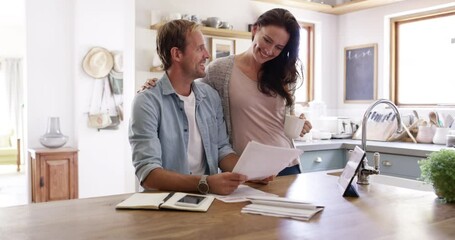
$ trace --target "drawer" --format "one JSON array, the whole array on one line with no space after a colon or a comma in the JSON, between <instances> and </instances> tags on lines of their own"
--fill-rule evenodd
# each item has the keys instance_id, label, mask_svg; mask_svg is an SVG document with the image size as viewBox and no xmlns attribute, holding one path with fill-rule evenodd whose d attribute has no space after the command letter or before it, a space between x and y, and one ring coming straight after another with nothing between
<instances>
[{"instance_id":1,"label":"drawer","mask_svg":"<svg viewBox=\"0 0 455 240\"><path fill-rule=\"evenodd\" d=\"M345 158L345 149L337 149L335 150L311 151L307 151L302 154L300 158L300 162L302 171L305 172L322 171L326 170L339 169L344 168L346 156Z\"/></svg>"},{"instance_id":2,"label":"drawer","mask_svg":"<svg viewBox=\"0 0 455 240\"><path fill-rule=\"evenodd\" d=\"M379 169L381 174L412 179L414 180L420 177L421 172L418 163L419 160L423 159L422 157L418 157L398 155L380 153L380 164ZM367 153L368 161L369 165L373 166L373 153L369 152Z\"/></svg>"}]
</instances>

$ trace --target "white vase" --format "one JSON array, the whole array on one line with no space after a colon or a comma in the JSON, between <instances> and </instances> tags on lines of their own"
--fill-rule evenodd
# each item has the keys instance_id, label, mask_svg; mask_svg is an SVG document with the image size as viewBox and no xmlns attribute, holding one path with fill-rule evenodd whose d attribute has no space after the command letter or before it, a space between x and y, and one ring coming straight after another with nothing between
<instances>
[{"instance_id":1,"label":"white vase","mask_svg":"<svg viewBox=\"0 0 455 240\"><path fill-rule=\"evenodd\" d=\"M61 147L65 145L68 139L68 137L62 134L60 130L60 124L59 117L49 117L46 132L40 139L40 143L44 146L48 148L57 148Z\"/></svg>"}]
</instances>

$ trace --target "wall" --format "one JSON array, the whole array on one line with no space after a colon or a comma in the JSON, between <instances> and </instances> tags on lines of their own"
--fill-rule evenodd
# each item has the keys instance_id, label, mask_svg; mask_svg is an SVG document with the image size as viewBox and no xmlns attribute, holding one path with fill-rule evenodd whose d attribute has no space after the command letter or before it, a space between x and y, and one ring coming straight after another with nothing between
<instances>
[{"instance_id":1,"label":"wall","mask_svg":"<svg viewBox=\"0 0 455 240\"><path fill-rule=\"evenodd\" d=\"M254 22L260 14L270 9L283 6L273 4L242 0L224 1L196 0L192 1L178 0L163 1L151 0L138 0L136 3L136 88L139 88L146 79L153 77L160 77L163 73L151 73L147 71L152 64L155 51L155 32L150 30L151 18L155 21L159 21L161 16L165 16L169 13L196 14L202 19L206 19L207 17L216 16L233 24L235 30L247 31L247 25ZM325 102L328 106L328 112L335 114L337 105L337 97L331 97L337 94L336 88L330 87L336 76L336 58L333 53L336 51L336 40L337 24L337 17L333 15L309 11L296 8L286 8L292 12L299 21L314 23L316 27L316 31L315 35L316 39L315 78L315 98ZM153 16L152 11L157 16Z\"/></svg>"},{"instance_id":2,"label":"wall","mask_svg":"<svg viewBox=\"0 0 455 240\"><path fill-rule=\"evenodd\" d=\"M155 23L159 22L161 18L166 16L170 13L178 13L183 14L198 15L200 19L205 19L214 16L220 17L223 21L227 21L235 27L233 29L247 31L247 24L254 22L254 17L258 14L256 9L253 8L251 1L238 0L226 1L225 2L206 0L196 0L192 1L180 0L161 1L157 0L136 0L136 88L139 88L146 79L153 77L161 78L162 73L150 73L149 70L153 63L156 51L155 37L157 32L150 30L151 20L153 17Z\"/></svg>"},{"instance_id":3,"label":"wall","mask_svg":"<svg viewBox=\"0 0 455 240\"><path fill-rule=\"evenodd\" d=\"M101 46L111 51L120 51L125 53L124 63L128 63L132 58L133 45L126 45L133 36L126 34L129 28L133 28L134 10L134 2L122 0L78 0L75 5L74 44L74 59L73 70L75 74L74 85L75 95L75 111L74 116L75 122L74 126L80 160L79 165L80 170L79 179L81 197L115 194L134 190L134 178L129 145L127 136L128 136L129 107L134 93L132 88L133 78L125 77L124 82L125 90L124 101L126 120L120 125L119 130L105 130L99 131L87 127L87 112L90 107L92 90L97 86L99 90L103 81L94 79L85 74L80 66L82 60L89 49L95 46ZM126 74L133 65L129 64L125 69Z\"/></svg>"},{"instance_id":4,"label":"wall","mask_svg":"<svg viewBox=\"0 0 455 240\"><path fill-rule=\"evenodd\" d=\"M133 87L134 71L131 70L134 63L133 52L134 46L133 42L134 36L130 34L134 28L134 2L126 0L86 0L70 1L48 0L38 1L26 0L26 24L27 40L26 47L27 100L27 125L28 131L27 144L29 148L42 147L39 143L39 137L44 133L48 116L60 116L61 129L64 134L69 136L69 141L66 146L72 146L79 149L79 194L81 198L134 191L134 178L131 165L131 156L127 139L127 125L129 118L127 113L125 121L117 131L97 131L86 126L87 116L93 88L97 82L84 74L80 66L85 53L93 46L102 46L110 50L124 51L125 56L124 97L125 111L129 111L129 106L134 93Z\"/></svg>"},{"instance_id":5,"label":"wall","mask_svg":"<svg viewBox=\"0 0 455 240\"><path fill-rule=\"evenodd\" d=\"M336 80L339 87L336 101L337 103L338 115L343 115L359 119L369 104L345 104L343 101L343 86L344 82L343 71L343 61L344 47L372 43L378 43L378 98L384 98L389 99L390 95L389 88L390 83L389 66L389 56L390 49L389 45L390 37L390 30L389 21L390 17L402 15L413 12L420 11L430 8L435 8L450 4L454 6L454 2L450 0L408 0L399 3L342 15L338 19L338 42L336 51L337 59L337 75ZM428 109L422 109L418 111L425 114L419 114L427 117ZM406 114L411 110L407 109L400 109L402 114Z\"/></svg>"}]
</instances>

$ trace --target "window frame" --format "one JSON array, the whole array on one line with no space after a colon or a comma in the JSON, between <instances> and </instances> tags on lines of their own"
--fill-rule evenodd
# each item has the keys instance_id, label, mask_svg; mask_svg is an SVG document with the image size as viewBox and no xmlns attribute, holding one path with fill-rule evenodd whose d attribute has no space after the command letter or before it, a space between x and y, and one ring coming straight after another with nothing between
<instances>
[{"instance_id":1,"label":"window frame","mask_svg":"<svg viewBox=\"0 0 455 240\"><path fill-rule=\"evenodd\" d=\"M390 38L390 93L391 99L397 106L404 107L428 107L443 106L437 103L421 104L404 104L399 102L399 98L398 93L399 89L398 85L399 81L398 76L399 68L398 64L399 56L398 52L399 48L398 42L399 38L399 27L401 24L419 21L452 15L455 15L455 7L446 8L422 12L398 17L394 18L391 18L390 25L390 31L391 29ZM444 104L443 107L455 107L455 105L448 105Z\"/></svg>"},{"instance_id":2,"label":"window frame","mask_svg":"<svg viewBox=\"0 0 455 240\"><path fill-rule=\"evenodd\" d=\"M308 53L306 57L307 67L303 70L307 72L306 73L307 79L303 79L303 84L301 85L306 87L307 101L308 102L294 102L297 104L306 104L309 102L314 100L314 59L315 53L314 55L315 50L314 45L315 39L314 28L314 24L312 23L303 22L299 22L299 24L302 29L306 29L308 33L307 36L307 44L306 48Z\"/></svg>"}]
</instances>

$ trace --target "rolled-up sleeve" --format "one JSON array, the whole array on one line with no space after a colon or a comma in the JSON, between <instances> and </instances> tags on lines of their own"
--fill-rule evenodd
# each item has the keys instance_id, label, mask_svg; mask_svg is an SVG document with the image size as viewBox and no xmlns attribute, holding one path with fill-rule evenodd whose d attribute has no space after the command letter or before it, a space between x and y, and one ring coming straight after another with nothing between
<instances>
[{"instance_id":1,"label":"rolled-up sleeve","mask_svg":"<svg viewBox=\"0 0 455 240\"><path fill-rule=\"evenodd\" d=\"M212 90L212 95L211 97L213 102L215 102L216 115L218 134L218 162L220 162L223 158L229 154L234 152L230 143L229 142L229 137L227 133L226 124L223 113L223 107L222 107L220 99L217 92L213 91Z\"/></svg>"},{"instance_id":2,"label":"rolled-up sleeve","mask_svg":"<svg viewBox=\"0 0 455 240\"><path fill-rule=\"evenodd\" d=\"M141 185L151 171L157 168L162 168L162 154L160 141L158 137L159 109L159 105L150 94L144 92L137 95L134 100L132 108L132 114L129 127L129 140L132 150L133 155L132 156L133 165L135 168L135 173L141 183Z\"/></svg>"}]
</instances>

